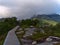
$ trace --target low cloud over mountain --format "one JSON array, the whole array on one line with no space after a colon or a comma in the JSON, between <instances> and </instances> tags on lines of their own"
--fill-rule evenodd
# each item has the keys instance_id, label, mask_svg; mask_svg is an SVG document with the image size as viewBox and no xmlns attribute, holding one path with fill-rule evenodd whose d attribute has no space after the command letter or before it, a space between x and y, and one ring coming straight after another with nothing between
<instances>
[{"instance_id":1,"label":"low cloud over mountain","mask_svg":"<svg viewBox=\"0 0 60 45\"><path fill-rule=\"evenodd\" d=\"M8 16L12 17L10 16L15 16L19 18L20 19L24 18L28 18L34 15L35 14L47 14L58 13L59 15L60 11L60 0L0 0L0 17L10 17Z\"/></svg>"}]
</instances>

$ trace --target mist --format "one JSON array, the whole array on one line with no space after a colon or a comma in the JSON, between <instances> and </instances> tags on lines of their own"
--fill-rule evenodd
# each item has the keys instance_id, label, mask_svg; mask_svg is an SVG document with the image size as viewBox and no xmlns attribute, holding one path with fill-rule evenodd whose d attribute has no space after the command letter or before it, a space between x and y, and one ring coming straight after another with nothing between
<instances>
[{"instance_id":1,"label":"mist","mask_svg":"<svg viewBox=\"0 0 60 45\"><path fill-rule=\"evenodd\" d=\"M51 14L56 13L60 14L60 4L59 0L0 0L0 13L0 17L16 17L20 19L24 19L32 17L33 15L42 14ZM3 10L3 11L1 10L2 8ZM6 8L3 8L4 7ZM2 14L1 12L2 11ZM5 13L4 14L4 12L5 12Z\"/></svg>"}]
</instances>

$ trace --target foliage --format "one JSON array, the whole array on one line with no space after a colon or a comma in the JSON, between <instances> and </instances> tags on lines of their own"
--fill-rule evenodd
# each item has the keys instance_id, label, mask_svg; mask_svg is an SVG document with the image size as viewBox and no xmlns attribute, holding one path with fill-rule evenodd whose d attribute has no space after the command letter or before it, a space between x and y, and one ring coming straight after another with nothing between
<instances>
[{"instance_id":1,"label":"foliage","mask_svg":"<svg viewBox=\"0 0 60 45\"><path fill-rule=\"evenodd\" d=\"M59 36L60 38L60 23L57 23L59 24L55 24L57 25L52 28L54 32L54 36Z\"/></svg>"},{"instance_id":2,"label":"foliage","mask_svg":"<svg viewBox=\"0 0 60 45\"><path fill-rule=\"evenodd\" d=\"M1 35L7 32L11 29L17 25L17 21L15 17L11 17L13 18L5 18L3 22L0 22L0 35Z\"/></svg>"},{"instance_id":3,"label":"foliage","mask_svg":"<svg viewBox=\"0 0 60 45\"><path fill-rule=\"evenodd\" d=\"M45 32L46 36L59 36L60 38L60 23L59 23L55 21L50 20L38 19L27 19L25 20L21 20L19 24L20 24L20 27L24 28L32 26L34 26L38 28L42 28ZM42 33L40 36L43 35ZM37 35L37 37L38 37L38 36Z\"/></svg>"},{"instance_id":4,"label":"foliage","mask_svg":"<svg viewBox=\"0 0 60 45\"><path fill-rule=\"evenodd\" d=\"M20 22L20 26L23 27L28 27L33 26L37 26L39 22L39 20L35 19L36 20L29 19L25 19L27 20L21 20Z\"/></svg>"},{"instance_id":5,"label":"foliage","mask_svg":"<svg viewBox=\"0 0 60 45\"><path fill-rule=\"evenodd\" d=\"M53 44L56 45L60 45L60 43L56 43L58 44Z\"/></svg>"},{"instance_id":6,"label":"foliage","mask_svg":"<svg viewBox=\"0 0 60 45\"><path fill-rule=\"evenodd\" d=\"M49 23L51 25L55 26L58 22L51 20L42 19L43 23Z\"/></svg>"},{"instance_id":7,"label":"foliage","mask_svg":"<svg viewBox=\"0 0 60 45\"><path fill-rule=\"evenodd\" d=\"M31 38L34 40L38 40L44 38L42 37L46 37L46 35L42 33L38 32L37 33L32 35Z\"/></svg>"},{"instance_id":8,"label":"foliage","mask_svg":"<svg viewBox=\"0 0 60 45\"><path fill-rule=\"evenodd\" d=\"M0 19L0 45L3 45L4 40L6 36L6 35L8 32L9 31L17 25L17 21L16 17L11 17L13 18L3 18L2 22Z\"/></svg>"}]
</instances>

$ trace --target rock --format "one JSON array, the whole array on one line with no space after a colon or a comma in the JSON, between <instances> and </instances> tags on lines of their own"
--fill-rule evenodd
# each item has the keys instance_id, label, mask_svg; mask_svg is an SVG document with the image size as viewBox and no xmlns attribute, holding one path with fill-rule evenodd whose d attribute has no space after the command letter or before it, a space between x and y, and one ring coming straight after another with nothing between
<instances>
[{"instance_id":1,"label":"rock","mask_svg":"<svg viewBox=\"0 0 60 45\"><path fill-rule=\"evenodd\" d=\"M18 29L21 30L22 30L22 28Z\"/></svg>"},{"instance_id":2,"label":"rock","mask_svg":"<svg viewBox=\"0 0 60 45\"><path fill-rule=\"evenodd\" d=\"M46 41L52 41L52 39L51 38L47 38Z\"/></svg>"},{"instance_id":3,"label":"rock","mask_svg":"<svg viewBox=\"0 0 60 45\"><path fill-rule=\"evenodd\" d=\"M37 44L37 42L35 41L33 41L32 44L33 45Z\"/></svg>"},{"instance_id":4,"label":"rock","mask_svg":"<svg viewBox=\"0 0 60 45\"><path fill-rule=\"evenodd\" d=\"M21 32L16 32L16 34L20 34L24 32L25 31L19 31Z\"/></svg>"}]
</instances>

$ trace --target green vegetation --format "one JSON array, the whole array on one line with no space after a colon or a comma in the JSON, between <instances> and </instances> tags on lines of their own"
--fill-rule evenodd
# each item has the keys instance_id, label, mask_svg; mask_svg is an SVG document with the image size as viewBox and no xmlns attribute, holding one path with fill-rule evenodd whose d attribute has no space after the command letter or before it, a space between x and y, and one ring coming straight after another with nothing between
<instances>
[{"instance_id":1,"label":"green vegetation","mask_svg":"<svg viewBox=\"0 0 60 45\"><path fill-rule=\"evenodd\" d=\"M19 40L21 44L22 45L23 45L22 41L20 40L22 39L24 34L25 34L25 30L16 30L16 32L15 32L17 36L17 37ZM18 34L16 33L21 32Z\"/></svg>"},{"instance_id":2,"label":"green vegetation","mask_svg":"<svg viewBox=\"0 0 60 45\"><path fill-rule=\"evenodd\" d=\"M55 24L57 25L52 28L52 29L54 32L54 36L56 36L60 37L60 23L57 23L59 24Z\"/></svg>"},{"instance_id":3,"label":"green vegetation","mask_svg":"<svg viewBox=\"0 0 60 45\"><path fill-rule=\"evenodd\" d=\"M13 18L3 18L2 22L1 20L0 23L0 45L3 45L3 43L8 32L10 30L13 28L17 25L17 21L16 17L11 17Z\"/></svg>"},{"instance_id":4,"label":"green vegetation","mask_svg":"<svg viewBox=\"0 0 60 45\"><path fill-rule=\"evenodd\" d=\"M27 19L25 20L21 20L19 24L21 26L19 27L26 28L32 26L37 26L39 22L39 20L37 19L33 20L31 19Z\"/></svg>"},{"instance_id":5,"label":"green vegetation","mask_svg":"<svg viewBox=\"0 0 60 45\"><path fill-rule=\"evenodd\" d=\"M22 38L25 33L25 30L23 29L28 28L31 26L33 26L38 29L35 30L41 29L40 28L44 30L45 33L39 32L41 31L36 31L36 33L29 37L26 38L32 38L33 40L37 40L42 39L49 36L56 36L60 37L60 23L58 22L52 21L52 20L38 19L28 19L17 21L17 18L15 17L11 17L13 18L3 18L3 21L0 21L0 45L3 45L4 40L8 32L9 31L17 25L21 25L19 26L21 27L23 32L22 33L17 35L19 37L17 38ZM20 32L22 31L18 31L16 32Z\"/></svg>"},{"instance_id":6,"label":"green vegetation","mask_svg":"<svg viewBox=\"0 0 60 45\"><path fill-rule=\"evenodd\" d=\"M40 32L38 32L35 34L32 35L34 36L30 36L30 38L32 38L36 40L37 39L50 36L56 36L60 37L60 23L52 20L40 19L25 19L27 20L22 20L20 21L20 25L22 28L26 28L31 26L31 25L37 28L42 28L43 29L45 33L44 34ZM29 37L28 37L28 38L29 38Z\"/></svg>"},{"instance_id":7,"label":"green vegetation","mask_svg":"<svg viewBox=\"0 0 60 45\"><path fill-rule=\"evenodd\" d=\"M5 34L0 36L0 45L3 45L3 43L7 34L8 33Z\"/></svg>"},{"instance_id":8,"label":"green vegetation","mask_svg":"<svg viewBox=\"0 0 60 45\"><path fill-rule=\"evenodd\" d=\"M48 20L42 19L43 23L49 23L51 25L55 26L58 22L52 20Z\"/></svg>"},{"instance_id":9,"label":"green vegetation","mask_svg":"<svg viewBox=\"0 0 60 45\"><path fill-rule=\"evenodd\" d=\"M16 35L19 37L17 38L23 38L23 36L25 33L25 31L23 30L20 31L18 29L16 32ZM17 34L19 32L21 33Z\"/></svg>"},{"instance_id":10,"label":"green vegetation","mask_svg":"<svg viewBox=\"0 0 60 45\"><path fill-rule=\"evenodd\" d=\"M53 44L56 45L60 45L60 43L56 43L58 44Z\"/></svg>"},{"instance_id":11,"label":"green vegetation","mask_svg":"<svg viewBox=\"0 0 60 45\"><path fill-rule=\"evenodd\" d=\"M38 32L37 33L32 35L33 36L27 37L30 38L33 40L40 40L44 38L46 38L46 34L45 34Z\"/></svg>"}]
</instances>

